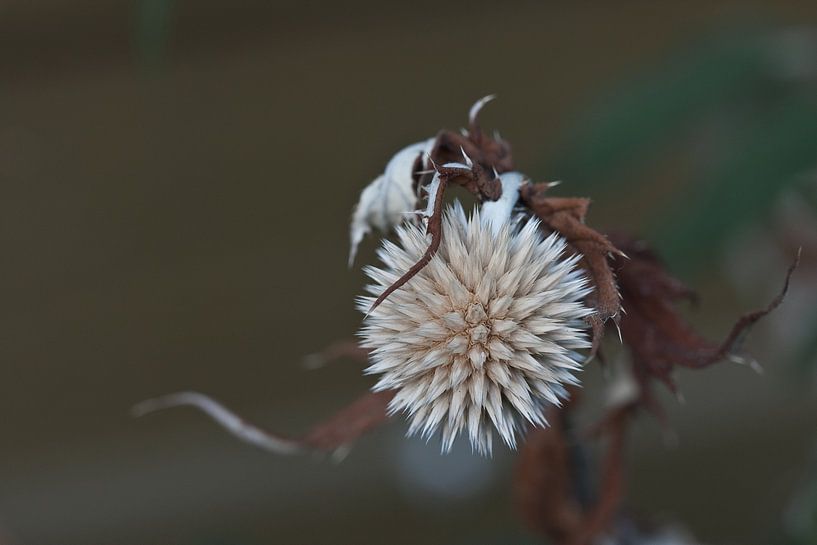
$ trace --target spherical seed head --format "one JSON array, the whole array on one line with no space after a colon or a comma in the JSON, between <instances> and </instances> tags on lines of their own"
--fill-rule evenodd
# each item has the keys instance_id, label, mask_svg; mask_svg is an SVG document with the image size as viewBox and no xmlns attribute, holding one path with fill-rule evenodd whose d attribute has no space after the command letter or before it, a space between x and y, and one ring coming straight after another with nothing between
<instances>
[{"instance_id":1,"label":"spherical seed head","mask_svg":"<svg viewBox=\"0 0 817 545\"><path fill-rule=\"evenodd\" d=\"M495 230L475 212L468 218L459 203L445 210L442 244L430 263L368 315L360 332L364 347L371 349L371 365L366 372L381 375L374 390L397 390L389 410L406 412L410 420L409 434L420 433L427 438L442 428L442 450L449 451L458 433L467 431L472 447L483 455L491 452L493 427L509 447L515 448L516 434L525 424L546 425L543 412L548 404L559 404L566 394L564 385L578 383L574 375L583 359L577 351L588 347L585 317L592 313L581 301L591 291L586 278L577 267L579 256L565 257L566 242L555 233L545 238L538 220L530 219L518 226L507 224ZM400 245L385 241L378 254L385 266L365 268L374 283L366 288L370 295L358 298L358 308L366 313L379 295L420 259L431 241L423 226L405 224L397 230Z\"/></svg>"}]
</instances>

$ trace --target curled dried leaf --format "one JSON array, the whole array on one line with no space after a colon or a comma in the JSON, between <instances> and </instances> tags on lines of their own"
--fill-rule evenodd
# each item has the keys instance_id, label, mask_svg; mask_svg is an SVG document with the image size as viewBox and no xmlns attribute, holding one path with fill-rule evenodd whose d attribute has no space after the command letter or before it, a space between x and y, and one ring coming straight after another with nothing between
<instances>
[{"instance_id":1,"label":"curled dried leaf","mask_svg":"<svg viewBox=\"0 0 817 545\"><path fill-rule=\"evenodd\" d=\"M582 265L588 274L595 289L593 294L588 297L588 305L596 311L590 318L590 323L593 329L593 344L591 355L598 350L603 333L603 324L610 318L618 320L621 307L621 300L617 283L610 261L610 256L626 257L606 236L591 228L584 223L590 203L589 199L549 197L545 193L553 183L524 184L521 190L521 201L550 229L562 235L576 252L582 255Z\"/></svg>"},{"instance_id":2,"label":"curled dried leaf","mask_svg":"<svg viewBox=\"0 0 817 545\"><path fill-rule=\"evenodd\" d=\"M712 342L699 335L683 318L676 307L679 300L694 300L695 294L678 280L670 275L661 261L643 242L619 235L613 238L617 246L625 250L631 259L626 260L619 257L615 258L615 267L626 311L621 320L620 326L624 341L632 355L635 374L645 387L649 379L658 379L674 392L676 388L671 375L674 366L701 368L726 359L742 360L738 354L744 337L752 325L779 306L787 292L791 276L799 261L799 254L787 272L783 286L777 296L764 308L745 314L738 319L725 339L719 343Z\"/></svg>"}]
</instances>

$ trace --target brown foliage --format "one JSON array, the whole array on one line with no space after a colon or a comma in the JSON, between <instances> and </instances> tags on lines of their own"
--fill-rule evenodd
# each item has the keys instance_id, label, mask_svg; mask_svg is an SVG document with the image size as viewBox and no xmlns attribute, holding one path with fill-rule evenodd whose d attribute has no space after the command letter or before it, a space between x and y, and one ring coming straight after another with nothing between
<instances>
[{"instance_id":1,"label":"brown foliage","mask_svg":"<svg viewBox=\"0 0 817 545\"><path fill-rule=\"evenodd\" d=\"M799 254L788 270L781 292L764 308L741 316L721 343L710 342L697 333L681 316L676 305L681 300L695 300L695 293L668 273L664 265L645 243L622 235L611 236L612 243L626 252L629 257L620 252L614 254L613 265L621 295L623 310L620 325L623 341L633 357L630 371L640 388L635 400L611 409L591 435L607 435L609 442L600 470L600 479L595 502L589 507L583 508L576 499L575 462L569 455L568 445L579 441L563 426L579 402L575 397L561 411L561 418L551 416L553 427L532 431L520 454L515 483L520 514L530 527L557 545L588 545L610 528L624 494L623 446L628 422L639 408L645 408L663 419L663 412L651 392L652 381L659 380L675 391L671 373L675 366L700 369L727 358L736 358L742 339L751 326L778 306L785 296L791 276L799 261ZM575 204L580 210L585 205Z\"/></svg>"},{"instance_id":2,"label":"brown foliage","mask_svg":"<svg viewBox=\"0 0 817 545\"><path fill-rule=\"evenodd\" d=\"M622 317L620 326L623 339L632 356L635 374L643 384L650 379L658 379L674 392L676 388L671 376L674 367L702 368L727 358L735 358L745 335L751 326L778 306L785 296L791 276L799 261L799 255L788 270L783 287L776 297L764 308L745 314L738 319L725 339L719 343L711 342L700 335L682 318L676 304L682 300L695 300L695 293L677 279L670 275L661 260L642 242L619 234L613 238L617 245L626 251L630 259L615 258L615 268L626 314Z\"/></svg>"},{"instance_id":3,"label":"brown foliage","mask_svg":"<svg viewBox=\"0 0 817 545\"><path fill-rule=\"evenodd\" d=\"M590 203L589 199L549 197L545 194L551 184L545 183L523 185L520 196L521 201L551 230L557 232L564 237L573 249L582 256L581 264L589 276L595 288L594 292L588 299L588 305L596 311L589 319L593 332L593 344L591 355L597 353L603 333L603 325L610 318L618 320L621 304L615 277L611 268L609 256L627 257L602 234L584 224Z\"/></svg>"}]
</instances>

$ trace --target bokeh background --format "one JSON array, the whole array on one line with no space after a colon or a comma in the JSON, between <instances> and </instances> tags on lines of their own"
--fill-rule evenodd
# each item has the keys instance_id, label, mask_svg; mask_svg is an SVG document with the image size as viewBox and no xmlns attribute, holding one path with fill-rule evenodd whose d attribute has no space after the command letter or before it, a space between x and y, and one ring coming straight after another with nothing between
<instances>
[{"instance_id":1,"label":"bokeh background","mask_svg":"<svg viewBox=\"0 0 817 545\"><path fill-rule=\"evenodd\" d=\"M747 347L765 368L764 376L732 363L679 375L686 403L663 394L673 427L671 435L646 416L639 421L630 446L628 510L649 521L678 526L708 544L817 544L817 407L814 376L817 331L817 2L438 2L187 0L5 0L0 3L0 480L0 544L128 544L229 545L286 544L535 544L511 507L513 455L501 448L492 461L472 456L465 444L443 457L434 441L405 440L400 419L362 439L343 463L273 456L235 441L199 414L185 409L133 421L127 411L137 400L185 388L209 392L260 425L295 434L365 391L371 382L351 360L308 372L303 357L354 333L361 319L351 305L365 280L358 269L346 269L348 217L360 191L399 147L464 124L467 108L480 96L495 92L499 98L484 110L483 123L513 143L518 167L537 180L564 180L557 194L591 196L593 226L637 232L655 244L678 275L701 292L701 304L688 315L710 337L722 336L739 313L765 304L777 289L797 246L804 246L803 262L784 307L755 329ZM587 400L603 399L604 373L594 364L585 373ZM367 241L357 262L373 261L375 242Z\"/></svg>"}]
</instances>

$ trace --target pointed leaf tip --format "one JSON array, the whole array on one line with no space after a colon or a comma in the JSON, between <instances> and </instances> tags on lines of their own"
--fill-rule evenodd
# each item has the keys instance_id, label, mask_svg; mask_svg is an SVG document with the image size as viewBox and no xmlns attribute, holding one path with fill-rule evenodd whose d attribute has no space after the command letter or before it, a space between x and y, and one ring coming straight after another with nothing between
<instances>
[{"instance_id":1,"label":"pointed leaf tip","mask_svg":"<svg viewBox=\"0 0 817 545\"><path fill-rule=\"evenodd\" d=\"M469 111L469 123L473 125L475 123L479 113L484 106L489 102L495 99L496 95L491 94L483 97L476 101Z\"/></svg>"}]
</instances>

